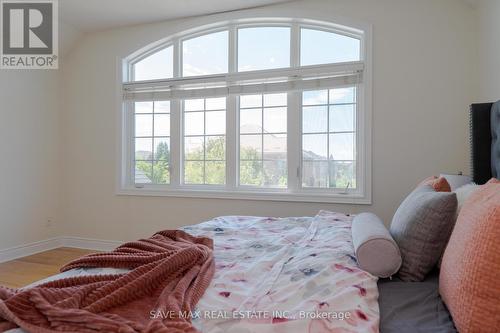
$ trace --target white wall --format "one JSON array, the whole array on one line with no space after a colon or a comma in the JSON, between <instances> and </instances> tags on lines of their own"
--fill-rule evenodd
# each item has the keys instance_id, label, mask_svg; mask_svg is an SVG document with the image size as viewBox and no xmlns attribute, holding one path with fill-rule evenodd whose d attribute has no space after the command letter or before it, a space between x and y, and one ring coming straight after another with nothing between
<instances>
[{"instance_id":1,"label":"white wall","mask_svg":"<svg viewBox=\"0 0 500 333\"><path fill-rule=\"evenodd\" d=\"M7 248L52 237L56 233L55 226L49 228L46 224L48 218L59 220L59 204L60 169L58 145L59 139L58 107L57 102L58 80L57 71L39 70L0 70L0 151L2 155L0 166L0 221L1 225L0 240L0 248Z\"/></svg>"},{"instance_id":2,"label":"white wall","mask_svg":"<svg viewBox=\"0 0 500 333\"><path fill-rule=\"evenodd\" d=\"M479 59L478 63L479 77L479 87L478 102L490 102L500 100L500 0L481 0L478 10L478 46Z\"/></svg>"},{"instance_id":3,"label":"white wall","mask_svg":"<svg viewBox=\"0 0 500 333\"><path fill-rule=\"evenodd\" d=\"M72 236L125 240L147 235L157 230L195 223L220 215L239 214L282 216L315 214L320 208L348 212L374 211L389 223L395 209L403 198L420 179L441 172L468 171L467 118L468 105L475 99L476 73L473 68L476 54L474 49L476 21L473 9L456 0L378 0L303 1L254 10L123 28L87 35L80 41L67 60L63 72L63 154L64 158L63 233ZM373 25L374 62L373 181L373 205L366 206L231 200L120 196L115 195L115 168L117 156L116 84L117 76L116 68L117 60L150 43L174 33L200 25L238 17L261 16L298 16L326 20L343 17Z\"/></svg>"},{"instance_id":4,"label":"white wall","mask_svg":"<svg viewBox=\"0 0 500 333\"><path fill-rule=\"evenodd\" d=\"M0 173L0 250L42 240L58 235L60 231L60 194L63 183L61 173L64 160L60 147L61 138L60 131L62 127L59 111L60 74L58 70L0 70L0 150L1 154ZM60 21L60 59L64 60L67 53L80 34L72 27ZM47 223L50 218L51 226Z\"/></svg>"}]
</instances>

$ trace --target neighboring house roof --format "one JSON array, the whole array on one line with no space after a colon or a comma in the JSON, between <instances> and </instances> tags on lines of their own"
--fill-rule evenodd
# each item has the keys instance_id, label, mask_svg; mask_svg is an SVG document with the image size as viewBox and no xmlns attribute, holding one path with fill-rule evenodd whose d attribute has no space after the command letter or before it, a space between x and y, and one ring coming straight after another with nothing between
<instances>
[{"instance_id":1,"label":"neighboring house roof","mask_svg":"<svg viewBox=\"0 0 500 333\"><path fill-rule=\"evenodd\" d=\"M135 168L135 183L141 184L147 183L151 183L151 181L147 175L142 170Z\"/></svg>"}]
</instances>

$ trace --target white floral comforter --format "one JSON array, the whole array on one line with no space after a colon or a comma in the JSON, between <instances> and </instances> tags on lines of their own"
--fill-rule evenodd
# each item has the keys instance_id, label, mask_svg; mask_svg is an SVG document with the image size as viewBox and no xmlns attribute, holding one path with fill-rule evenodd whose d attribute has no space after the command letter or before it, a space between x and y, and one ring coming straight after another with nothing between
<instances>
[{"instance_id":1,"label":"white floral comforter","mask_svg":"<svg viewBox=\"0 0 500 333\"><path fill-rule=\"evenodd\" d=\"M221 217L202 223L182 228L188 233L214 238L214 252L216 267L215 275L208 290L198 304L195 312L191 313L194 323L202 332L215 333L229 332L233 333L261 333L274 332L278 333L365 332L378 332L379 316L377 278L359 268L355 260L351 234L351 216L321 211L316 217L300 217L280 218L235 216ZM50 279L86 274L104 274L118 271L113 269L77 269L54 276ZM159 310L151 309L151 316L168 315Z\"/></svg>"}]
</instances>

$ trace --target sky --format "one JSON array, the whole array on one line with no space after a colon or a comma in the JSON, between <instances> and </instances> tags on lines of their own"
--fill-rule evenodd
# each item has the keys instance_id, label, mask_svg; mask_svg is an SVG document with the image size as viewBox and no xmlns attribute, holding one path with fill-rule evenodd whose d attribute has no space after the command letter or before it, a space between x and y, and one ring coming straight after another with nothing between
<instances>
[{"instance_id":1,"label":"sky","mask_svg":"<svg viewBox=\"0 0 500 333\"><path fill-rule=\"evenodd\" d=\"M290 67L290 27L253 27L238 29L238 71L244 71ZM228 31L220 31L182 41L182 56L183 60L182 71L183 76L203 75L224 73L228 72L229 45ZM360 59L360 41L357 39L325 31L302 28L301 33L301 42L300 59L301 65L310 65L351 61L356 61ZM147 80L173 77L173 47L169 46L140 61L134 65L135 80Z\"/></svg>"}]
</instances>

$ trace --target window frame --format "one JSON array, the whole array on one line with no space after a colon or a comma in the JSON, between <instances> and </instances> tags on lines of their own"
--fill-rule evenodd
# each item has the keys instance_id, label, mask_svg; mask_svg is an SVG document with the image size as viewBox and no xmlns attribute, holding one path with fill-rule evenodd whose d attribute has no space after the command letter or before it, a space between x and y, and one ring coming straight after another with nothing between
<instances>
[{"instance_id":1,"label":"window frame","mask_svg":"<svg viewBox=\"0 0 500 333\"><path fill-rule=\"evenodd\" d=\"M353 28L332 23L303 19L244 19L213 25L208 28L201 27L186 33L177 34L156 44L136 52L130 56L119 60L118 105L118 115L120 126L118 150L120 157L117 163L117 178L116 195L163 196L234 199L359 204L371 204L371 101L372 97L371 84L372 71L371 66L371 27ZM216 32L228 30L228 73L241 75L273 70L266 70L238 72L238 30L252 27L290 27L290 69L311 68L319 65L304 66L300 67L300 47L301 29L311 29L335 33L360 40L360 60L364 65L362 84L356 84L357 93L356 106L356 189L302 187L302 95L301 91L288 91L287 106L287 149L288 179L286 188L279 188L239 185L239 97L231 94L226 96L226 174L225 185L209 185L183 184L184 144L184 114L181 100L171 100L170 120L170 184L135 184L134 175L134 118L134 102L124 101L122 89L124 83L132 82L133 76L133 67L135 63L167 47L173 46L173 79L181 79L182 71L183 41ZM341 88L340 84L324 89Z\"/></svg>"}]
</instances>

